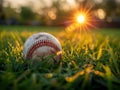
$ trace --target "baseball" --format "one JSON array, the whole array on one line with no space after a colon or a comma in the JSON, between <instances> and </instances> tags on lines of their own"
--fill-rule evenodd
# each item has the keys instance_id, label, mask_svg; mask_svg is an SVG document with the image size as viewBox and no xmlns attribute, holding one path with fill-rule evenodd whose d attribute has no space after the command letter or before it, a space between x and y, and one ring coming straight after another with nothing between
<instances>
[{"instance_id":1,"label":"baseball","mask_svg":"<svg viewBox=\"0 0 120 90\"><path fill-rule=\"evenodd\" d=\"M43 59L41 58L47 58L47 57L51 59L52 56L52 60L55 62L59 62L59 61L61 58L62 50L60 42L52 35L48 33L42 32L40 33L34 34L27 39L24 45L23 52L24 58L25 60L40 61Z\"/></svg>"}]
</instances>

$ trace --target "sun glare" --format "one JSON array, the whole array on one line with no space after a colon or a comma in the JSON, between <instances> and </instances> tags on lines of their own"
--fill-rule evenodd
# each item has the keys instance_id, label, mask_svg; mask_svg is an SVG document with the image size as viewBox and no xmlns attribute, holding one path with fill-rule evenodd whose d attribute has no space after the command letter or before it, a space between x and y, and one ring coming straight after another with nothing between
<instances>
[{"instance_id":1,"label":"sun glare","mask_svg":"<svg viewBox=\"0 0 120 90\"><path fill-rule=\"evenodd\" d=\"M90 7L86 7L89 5L84 6L81 4L80 8L75 10L71 12L71 17L68 18L71 20L71 24L66 28L66 31L70 32L74 32L74 31L79 32L82 33L80 32L85 32L90 31L91 28L97 28L96 25L96 20L91 9L92 9L93 6L91 5Z\"/></svg>"},{"instance_id":2,"label":"sun glare","mask_svg":"<svg viewBox=\"0 0 120 90\"><path fill-rule=\"evenodd\" d=\"M83 15L78 15L77 18L77 22L80 23L84 23L85 21L85 16Z\"/></svg>"}]
</instances>

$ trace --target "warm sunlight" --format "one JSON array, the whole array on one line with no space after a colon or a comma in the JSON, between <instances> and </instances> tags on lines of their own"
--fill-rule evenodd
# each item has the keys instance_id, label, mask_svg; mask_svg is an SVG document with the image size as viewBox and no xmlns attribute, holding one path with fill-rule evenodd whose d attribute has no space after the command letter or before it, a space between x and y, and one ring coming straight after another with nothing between
<instances>
[{"instance_id":1,"label":"warm sunlight","mask_svg":"<svg viewBox=\"0 0 120 90\"><path fill-rule=\"evenodd\" d=\"M83 15L78 15L77 18L77 22L80 23L84 23L85 21L85 16Z\"/></svg>"},{"instance_id":2,"label":"warm sunlight","mask_svg":"<svg viewBox=\"0 0 120 90\"><path fill-rule=\"evenodd\" d=\"M93 16L92 15L91 9L84 7L82 7L78 10L76 10L72 12L73 16L69 19L71 19L73 23L68 27L67 26L66 31L70 32L75 31L80 31L81 33L81 30L86 32L91 28L95 28L94 22L95 20Z\"/></svg>"}]
</instances>

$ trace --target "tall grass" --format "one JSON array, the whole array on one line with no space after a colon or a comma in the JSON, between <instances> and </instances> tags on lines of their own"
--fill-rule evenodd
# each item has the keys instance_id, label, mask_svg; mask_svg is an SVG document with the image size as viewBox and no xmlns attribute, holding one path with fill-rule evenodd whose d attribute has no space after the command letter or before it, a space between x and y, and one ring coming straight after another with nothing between
<instances>
[{"instance_id":1,"label":"tall grass","mask_svg":"<svg viewBox=\"0 0 120 90\"><path fill-rule=\"evenodd\" d=\"M67 32L64 28L44 27L21 27L17 26L15 27L0 27L0 82L1 90L3 90L7 89L11 90L15 89L16 90L25 89L30 90L37 89L37 90L41 89L50 90L48 89L69 90L84 90L88 89L91 90L102 89L115 90L119 90L120 86L120 35L119 37L120 32L119 30L111 29L92 30L88 32L86 32L82 31L78 33L74 32ZM50 33L56 36L61 43L62 47L62 59L59 65L56 64L52 65L47 64L43 62L41 62L35 65L32 65L30 60L24 60L23 57L23 51L22 53L24 43L27 38L34 33L40 32L44 32L43 31Z\"/></svg>"}]
</instances>

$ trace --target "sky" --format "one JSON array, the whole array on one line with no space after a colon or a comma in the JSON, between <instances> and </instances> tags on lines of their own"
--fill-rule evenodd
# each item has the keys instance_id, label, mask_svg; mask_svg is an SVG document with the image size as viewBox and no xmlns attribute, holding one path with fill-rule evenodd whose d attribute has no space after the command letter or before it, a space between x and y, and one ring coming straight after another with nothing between
<instances>
[{"instance_id":1,"label":"sky","mask_svg":"<svg viewBox=\"0 0 120 90\"><path fill-rule=\"evenodd\" d=\"M31 5L33 7L33 11L34 10L38 11L36 10L42 8L40 7L49 6L47 7L51 6L53 0L4 0L4 6L7 7L8 5L8 3L10 3L12 8L16 8L17 9L21 7L19 6ZM68 5L73 7L76 6L75 0L66 0L68 3ZM105 0L94 0L98 3L100 3L104 1ZM67 6L63 3L62 7L65 7L68 8L66 7L70 8ZM116 0L116 1L120 2L120 0ZM65 1L63 0L62 0L60 1ZM80 0L82 1L84 0Z\"/></svg>"},{"instance_id":2,"label":"sky","mask_svg":"<svg viewBox=\"0 0 120 90\"><path fill-rule=\"evenodd\" d=\"M13 8L16 8L20 6L24 6L28 4L28 3L32 3L34 5L35 3L35 7L40 6L42 6L42 3L41 5L40 0L4 0L4 6L8 6L7 5L9 2ZM50 5L51 4L50 0L44 0L44 1L46 5ZM41 0L41 1L42 1L43 0Z\"/></svg>"},{"instance_id":3,"label":"sky","mask_svg":"<svg viewBox=\"0 0 120 90\"><path fill-rule=\"evenodd\" d=\"M18 9L22 6L24 6L28 5L32 6L32 8L35 12L40 10L41 7L49 6L48 7L52 5L52 1L54 0L4 0L4 7L6 7L10 4L12 8ZM66 8L66 10L70 8L70 6L74 7L75 5L76 7L75 0L65 0L68 2L69 8L67 5L63 3L62 8ZM61 1L62 1L63 0L61 0Z\"/></svg>"},{"instance_id":4,"label":"sky","mask_svg":"<svg viewBox=\"0 0 120 90\"><path fill-rule=\"evenodd\" d=\"M31 4L35 5L35 7L40 7L41 6L42 8L45 4L45 6L50 6L51 5L53 0L4 0L4 6L7 6L8 2L12 5L12 7L16 8L17 7L27 5L29 3L33 3ZM74 0L65 0L69 3L68 4L72 5L76 3L75 2ZM43 6L43 3L41 5L41 1L42 2L44 2L44 4Z\"/></svg>"},{"instance_id":5,"label":"sky","mask_svg":"<svg viewBox=\"0 0 120 90\"><path fill-rule=\"evenodd\" d=\"M25 5L30 2L32 2L34 4L39 5L40 4L41 6L40 2L43 1L44 1L47 6L50 6L53 0L4 0L6 4L7 2L11 3L13 6L14 7L18 7L20 5ZM65 0L70 4L75 4L75 0ZM95 0L96 2L100 3L105 0ZM115 0L118 2L120 2L120 0ZM82 1L84 0L80 0ZM62 1L63 0L61 0L61 1Z\"/></svg>"}]
</instances>

